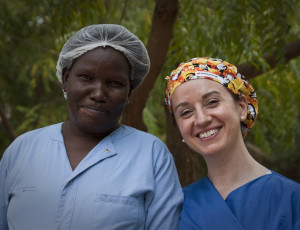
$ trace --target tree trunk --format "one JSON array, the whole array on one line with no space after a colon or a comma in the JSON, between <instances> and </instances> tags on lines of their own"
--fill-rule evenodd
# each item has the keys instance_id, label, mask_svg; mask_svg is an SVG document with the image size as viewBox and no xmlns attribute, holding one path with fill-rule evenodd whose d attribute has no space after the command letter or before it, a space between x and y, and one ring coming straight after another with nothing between
<instances>
[{"instance_id":1,"label":"tree trunk","mask_svg":"<svg viewBox=\"0 0 300 230\"><path fill-rule=\"evenodd\" d=\"M146 131L147 129L143 121L143 111L145 107L148 97L151 91L154 86L155 81L159 75L163 66L169 45L172 35L173 28L176 18L178 11L178 0L157 0L152 20L152 26L147 46L148 53L150 58L151 64L150 72L143 82L141 86L134 91L129 100L130 100L129 104L126 107L122 115L122 123L136 128L142 130Z\"/></svg>"},{"instance_id":2,"label":"tree trunk","mask_svg":"<svg viewBox=\"0 0 300 230\"><path fill-rule=\"evenodd\" d=\"M180 133L178 129L174 123L173 119L171 115L167 109L165 109L166 118L167 126L167 145L174 158L178 173L179 177L182 187L184 187L198 180L200 176L201 168L199 159L200 155L191 150L186 144L182 143L182 138ZM204 164L202 168L206 166Z\"/></svg>"},{"instance_id":3,"label":"tree trunk","mask_svg":"<svg viewBox=\"0 0 300 230\"><path fill-rule=\"evenodd\" d=\"M13 141L16 137L15 132L14 134L14 130L11 123L10 122L9 118L7 116L4 108L1 104L0 102L0 116L1 120L0 123L2 122L3 125L5 129L10 140Z\"/></svg>"}]
</instances>

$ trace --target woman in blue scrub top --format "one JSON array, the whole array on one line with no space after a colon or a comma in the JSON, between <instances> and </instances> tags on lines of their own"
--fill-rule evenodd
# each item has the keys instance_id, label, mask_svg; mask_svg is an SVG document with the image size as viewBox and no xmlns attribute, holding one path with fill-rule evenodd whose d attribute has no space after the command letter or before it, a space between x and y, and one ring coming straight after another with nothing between
<instances>
[{"instance_id":1,"label":"woman in blue scrub top","mask_svg":"<svg viewBox=\"0 0 300 230\"><path fill-rule=\"evenodd\" d=\"M26 133L17 138L6 150L0 164L0 230L14 229L19 230L45 230L62 229L81 230L85 229L122 230L161 229L168 230L177 229L183 200L183 195L172 156L165 145L156 137L119 123L122 112L131 94L140 84L149 71L150 63L146 48L138 38L122 26L109 24L87 26L74 34L65 44L59 56L57 64L57 76L62 86L69 113L69 119L62 123L56 124Z\"/></svg>"},{"instance_id":2,"label":"woman in blue scrub top","mask_svg":"<svg viewBox=\"0 0 300 230\"><path fill-rule=\"evenodd\" d=\"M235 66L223 60L204 57L205 58L195 58L185 63L180 64L167 78L168 84L166 91L166 104L176 122L185 143L192 149L202 155L207 165L208 173L206 177L184 188L184 203L179 226L180 230L262 230L300 230L300 184L293 181L265 167L252 158L247 149L243 139L249 131L256 119L258 111L257 101L255 91L246 79L238 72Z\"/></svg>"}]
</instances>

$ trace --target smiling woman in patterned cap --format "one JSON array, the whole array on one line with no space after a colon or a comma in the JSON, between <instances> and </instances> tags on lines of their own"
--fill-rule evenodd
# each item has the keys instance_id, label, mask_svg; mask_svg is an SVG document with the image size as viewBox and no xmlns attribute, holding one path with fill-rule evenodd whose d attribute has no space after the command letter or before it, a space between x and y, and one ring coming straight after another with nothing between
<instances>
[{"instance_id":1,"label":"smiling woman in patterned cap","mask_svg":"<svg viewBox=\"0 0 300 230\"><path fill-rule=\"evenodd\" d=\"M258 112L258 105L255 91L248 81L239 73L234 65L220 59L204 57L200 58L194 58L185 63L180 64L167 78L168 82L165 100L168 109L173 115L183 138L183 142L203 157L207 165L208 175L199 181L184 188L185 199L178 230L203 229L218 230L222 229L237 230L275 229L279 230L292 229L300 229L300 185L293 181L265 167L252 158L247 149L244 142L245 137L255 122Z\"/></svg>"},{"instance_id":2,"label":"smiling woman in patterned cap","mask_svg":"<svg viewBox=\"0 0 300 230\"><path fill-rule=\"evenodd\" d=\"M124 108L132 91L138 87L146 76L150 68L150 62L146 48L140 40L123 26L110 24L99 24L85 27L76 32L65 44L59 56L57 64L57 77L61 83L69 113L69 120L29 132L17 138L6 150L0 164L0 229L31 230L65 229L78 230L100 230L177 230L183 199L183 195L172 156L164 143L154 136L119 123Z\"/></svg>"}]
</instances>

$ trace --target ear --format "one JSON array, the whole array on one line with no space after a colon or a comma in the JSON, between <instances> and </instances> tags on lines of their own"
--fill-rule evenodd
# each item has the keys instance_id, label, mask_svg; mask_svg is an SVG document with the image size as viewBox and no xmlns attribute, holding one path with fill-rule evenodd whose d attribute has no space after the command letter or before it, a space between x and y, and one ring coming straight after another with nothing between
<instances>
[{"instance_id":1,"label":"ear","mask_svg":"<svg viewBox=\"0 0 300 230\"><path fill-rule=\"evenodd\" d=\"M241 117L247 117L248 105L248 101L245 95L243 94L241 94L240 97L240 99L238 103L240 109L240 113Z\"/></svg>"},{"instance_id":2,"label":"ear","mask_svg":"<svg viewBox=\"0 0 300 230\"><path fill-rule=\"evenodd\" d=\"M69 70L66 68L64 68L62 72L62 87L65 91L66 88L66 86L69 76Z\"/></svg>"},{"instance_id":3,"label":"ear","mask_svg":"<svg viewBox=\"0 0 300 230\"><path fill-rule=\"evenodd\" d=\"M132 91L133 85L133 80L129 80L129 86L128 99L129 99L132 94L132 93L133 89Z\"/></svg>"},{"instance_id":4,"label":"ear","mask_svg":"<svg viewBox=\"0 0 300 230\"><path fill-rule=\"evenodd\" d=\"M132 90L133 92L131 84L129 89L128 96L129 99L132 94Z\"/></svg>"}]
</instances>

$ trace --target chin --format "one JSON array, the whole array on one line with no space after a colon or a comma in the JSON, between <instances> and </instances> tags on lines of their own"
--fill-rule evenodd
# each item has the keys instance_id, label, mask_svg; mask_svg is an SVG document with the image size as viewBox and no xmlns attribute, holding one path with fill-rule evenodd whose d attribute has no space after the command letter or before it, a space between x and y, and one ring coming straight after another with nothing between
<instances>
[{"instance_id":1,"label":"chin","mask_svg":"<svg viewBox=\"0 0 300 230\"><path fill-rule=\"evenodd\" d=\"M106 134L107 134L115 130L116 128L116 126L108 126L104 124L105 125L101 124L103 125L96 125L86 126L85 128L85 132L88 133L95 135L101 134L99 135Z\"/></svg>"},{"instance_id":2,"label":"chin","mask_svg":"<svg viewBox=\"0 0 300 230\"><path fill-rule=\"evenodd\" d=\"M195 146L190 148L204 157L209 156L215 156L224 151L224 149L219 146L212 146L200 147L202 148Z\"/></svg>"}]
</instances>

